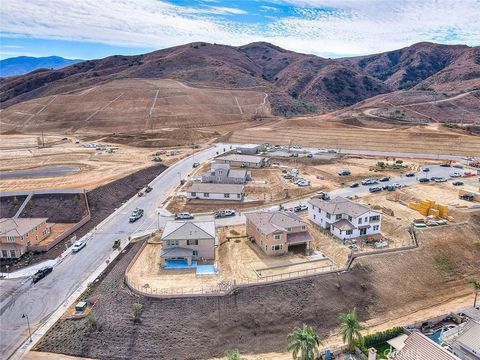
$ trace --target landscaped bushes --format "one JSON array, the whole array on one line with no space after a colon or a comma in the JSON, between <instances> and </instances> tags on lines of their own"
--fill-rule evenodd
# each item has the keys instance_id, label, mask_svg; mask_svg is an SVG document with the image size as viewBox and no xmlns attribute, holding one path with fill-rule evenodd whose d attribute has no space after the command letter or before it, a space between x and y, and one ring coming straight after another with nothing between
<instances>
[{"instance_id":1,"label":"landscaped bushes","mask_svg":"<svg viewBox=\"0 0 480 360\"><path fill-rule=\"evenodd\" d=\"M393 327L395 328L387 329L387 330L371 334L364 336L364 345L365 349L367 349L373 346L379 345L391 339L404 333L404 331L402 327Z\"/></svg>"}]
</instances>

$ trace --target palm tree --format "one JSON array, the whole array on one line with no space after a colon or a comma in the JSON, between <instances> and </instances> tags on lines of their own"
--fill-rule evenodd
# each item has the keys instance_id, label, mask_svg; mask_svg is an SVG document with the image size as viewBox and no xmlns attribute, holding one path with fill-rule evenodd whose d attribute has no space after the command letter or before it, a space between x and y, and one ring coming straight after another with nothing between
<instances>
[{"instance_id":1,"label":"palm tree","mask_svg":"<svg viewBox=\"0 0 480 360\"><path fill-rule=\"evenodd\" d=\"M246 360L242 357L241 356L239 351L235 349L236 350L229 350L225 352L225 356L227 360Z\"/></svg>"},{"instance_id":2,"label":"palm tree","mask_svg":"<svg viewBox=\"0 0 480 360\"><path fill-rule=\"evenodd\" d=\"M339 314L340 326L339 332L342 337L343 343L346 343L349 351L353 351L357 345L358 346L363 345L363 337L360 331L364 329L357 317L356 308L354 309L348 312Z\"/></svg>"},{"instance_id":3,"label":"palm tree","mask_svg":"<svg viewBox=\"0 0 480 360\"><path fill-rule=\"evenodd\" d=\"M318 353L318 347L321 343L319 336L315 332L312 327L305 324L303 324L301 328L295 327L292 332L288 336L289 343L287 347L289 351L293 351L293 359L298 360L314 360Z\"/></svg>"},{"instance_id":4,"label":"palm tree","mask_svg":"<svg viewBox=\"0 0 480 360\"><path fill-rule=\"evenodd\" d=\"M474 303L474 307L476 307L478 293L480 290L480 281L472 278L471 280L470 278L468 282L473 286L475 292Z\"/></svg>"}]
</instances>

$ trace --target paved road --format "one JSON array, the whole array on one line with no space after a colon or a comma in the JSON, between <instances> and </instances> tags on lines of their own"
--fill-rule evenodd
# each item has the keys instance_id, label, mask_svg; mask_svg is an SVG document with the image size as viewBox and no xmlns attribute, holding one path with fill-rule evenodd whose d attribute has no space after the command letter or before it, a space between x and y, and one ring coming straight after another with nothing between
<instances>
[{"instance_id":1,"label":"paved road","mask_svg":"<svg viewBox=\"0 0 480 360\"><path fill-rule=\"evenodd\" d=\"M80 285L84 281L107 259L112 252L112 244L115 239L125 239L150 227L157 222L156 210L171 192L179 183L179 178L185 178L192 169L193 161L204 161L214 156L216 151L220 151L220 145L215 148L208 149L196 154L194 158L190 157L185 159L170 167L157 177L152 183L153 191L143 197L135 197L113 215L109 220L102 224L92 233L85 236L88 245L78 253L66 256L62 262L55 266L53 272L36 284L24 279L6 280L0 280L0 291L3 295L7 291L11 296L3 297L0 306L0 358L8 358L27 338L28 332L25 320L21 317L23 313L28 314L33 331L53 313ZM128 223L128 217L136 206L145 209L145 217L134 223Z\"/></svg>"},{"instance_id":2,"label":"paved road","mask_svg":"<svg viewBox=\"0 0 480 360\"><path fill-rule=\"evenodd\" d=\"M24 170L12 171L2 171L0 174L0 180L22 178L34 178L51 177L64 176L80 171L79 167L69 166L65 166L50 166Z\"/></svg>"}]
</instances>

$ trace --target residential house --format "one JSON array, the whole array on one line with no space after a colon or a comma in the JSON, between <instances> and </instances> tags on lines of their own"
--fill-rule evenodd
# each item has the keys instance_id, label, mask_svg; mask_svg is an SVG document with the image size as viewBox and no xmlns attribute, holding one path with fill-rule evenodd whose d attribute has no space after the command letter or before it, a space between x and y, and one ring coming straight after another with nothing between
<instances>
[{"instance_id":1,"label":"residential house","mask_svg":"<svg viewBox=\"0 0 480 360\"><path fill-rule=\"evenodd\" d=\"M466 322L461 324L456 327L444 332L440 335L440 339L449 346L452 352L462 360L480 360L480 322L473 320L469 320Z\"/></svg>"},{"instance_id":2,"label":"residential house","mask_svg":"<svg viewBox=\"0 0 480 360\"><path fill-rule=\"evenodd\" d=\"M307 251L309 248L309 244L313 239L307 229L307 224L294 214L278 211L272 212L257 212L245 214L246 220L246 232L248 237L256 243L265 254L270 255L279 255L287 253L290 246L300 245L304 245Z\"/></svg>"},{"instance_id":3,"label":"residential house","mask_svg":"<svg viewBox=\"0 0 480 360\"><path fill-rule=\"evenodd\" d=\"M328 229L333 235L342 240L357 238L363 236L373 236L381 233L381 224L382 214L365 206L342 197L337 197L331 200L323 200L319 198L314 198L309 201L309 218L323 229Z\"/></svg>"},{"instance_id":4,"label":"residential house","mask_svg":"<svg viewBox=\"0 0 480 360\"><path fill-rule=\"evenodd\" d=\"M245 184L250 178L250 172L245 169L230 169L230 164L212 164L209 172L203 174L201 179L202 183L209 183L232 184Z\"/></svg>"},{"instance_id":5,"label":"residential house","mask_svg":"<svg viewBox=\"0 0 480 360\"><path fill-rule=\"evenodd\" d=\"M0 258L10 258L12 259L21 257L28 249L32 245L36 245L50 235L52 224L48 223L46 218L2 218L0 221Z\"/></svg>"},{"instance_id":6,"label":"residential house","mask_svg":"<svg viewBox=\"0 0 480 360\"><path fill-rule=\"evenodd\" d=\"M237 153L241 154L250 155L254 155L259 153L264 150L264 146L260 144L244 144L237 146Z\"/></svg>"},{"instance_id":7,"label":"residential house","mask_svg":"<svg viewBox=\"0 0 480 360\"><path fill-rule=\"evenodd\" d=\"M186 222L170 221L166 223L161 239L163 244L161 255L161 262L163 267L166 260L185 260L190 267L193 260L211 260L215 259L215 247L217 244L217 240L215 232L215 225L213 221L197 222Z\"/></svg>"},{"instance_id":8,"label":"residential house","mask_svg":"<svg viewBox=\"0 0 480 360\"><path fill-rule=\"evenodd\" d=\"M442 347L421 333L419 332L412 332L406 339L397 349L391 351L387 358L390 360L459 360L459 358Z\"/></svg>"},{"instance_id":9,"label":"residential house","mask_svg":"<svg viewBox=\"0 0 480 360\"><path fill-rule=\"evenodd\" d=\"M199 183L194 183L187 191L187 199L203 199L214 200L237 201L242 201L244 197L244 186L239 184L221 184Z\"/></svg>"},{"instance_id":10,"label":"residential house","mask_svg":"<svg viewBox=\"0 0 480 360\"><path fill-rule=\"evenodd\" d=\"M270 159L266 157L260 156L251 155L235 154L229 154L231 155L221 156L216 158L215 161L217 163L224 164L228 164L232 167L260 168L264 167L268 167L270 164Z\"/></svg>"}]
</instances>

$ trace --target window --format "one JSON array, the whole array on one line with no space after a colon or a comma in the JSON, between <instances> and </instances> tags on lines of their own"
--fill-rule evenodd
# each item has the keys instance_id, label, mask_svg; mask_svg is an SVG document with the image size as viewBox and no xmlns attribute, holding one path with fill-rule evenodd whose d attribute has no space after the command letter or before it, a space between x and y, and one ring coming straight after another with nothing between
<instances>
[{"instance_id":1,"label":"window","mask_svg":"<svg viewBox=\"0 0 480 360\"><path fill-rule=\"evenodd\" d=\"M378 215L376 216L371 216L370 218L370 222L376 222L380 220L380 216Z\"/></svg>"},{"instance_id":2,"label":"window","mask_svg":"<svg viewBox=\"0 0 480 360\"><path fill-rule=\"evenodd\" d=\"M358 220L358 224L362 224L362 218L359 218Z\"/></svg>"},{"instance_id":3,"label":"window","mask_svg":"<svg viewBox=\"0 0 480 360\"><path fill-rule=\"evenodd\" d=\"M7 258L8 256L8 252L6 250L2 250L2 256L3 258Z\"/></svg>"},{"instance_id":4,"label":"window","mask_svg":"<svg viewBox=\"0 0 480 360\"><path fill-rule=\"evenodd\" d=\"M275 234L274 236L274 240L280 240L281 239L281 235L279 234Z\"/></svg>"},{"instance_id":5,"label":"window","mask_svg":"<svg viewBox=\"0 0 480 360\"><path fill-rule=\"evenodd\" d=\"M191 192L191 196L193 197L196 197L196 192Z\"/></svg>"},{"instance_id":6,"label":"window","mask_svg":"<svg viewBox=\"0 0 480 360\"><path fill-rule=\"evenodd\" d=\"M198 256L198 250L193 250L192 255L194 256Z\"/></svg>"},{"instance_id":7,"label":"window","mask_svg":"<svg viewBox=\"0 0 480 360\"><path fill-rule=\"evenodd\" d=\"M313 219L316 219L316 214L313 214Z\"/></svg>"},{"instance_id":8,"label":"window","mask_svg":"<svg viewBox=\"0 0 480 360\"><path fill-rule=\"evenodd\" d=\"M10 256L12 257L16 257L16 251L14 250L10 250Z\"/></svg>"},{"instance_id":9,"label":"window","mask_svg":"<svg viewBox=\"0 0 480 360\"><path fill-rule=\"evenodd\" d=\"M343 217L342 216L341 214L337 214L336 216L336 220L339 220Z\"/></svg>"},{"instance_id":10,"label":"window","mask_svg":"<svg viewBox=\"0 0 480 360\"><path fill-rule=\"evenodd\" d=\"M332 218L331 217L331 216L328 212L326 215L327 220L328 219Z\"/></svg>"},{"instance_id":11,"label":"window","mask_svg":"<svg viewBox=\"0 0 480 360\"><path fill-rule=\"evenodd\" d=\"M237 198L241 198L241 194L237 194Z\"/></svg>"},{"instance_id":12,"label":"window","mask_svg":"<svg viewBox=\"0 0 480 360\"><path fill-rule=\"evenodd\" d=\"M9 235L8 237L7 235L7 240L10 242L14 242L15 238L14 240L14 236Z\"/></svg>"},{"instance_id":13,"label":"window","mask_svg":"<svg viewBox=\"0 0 480 360\"><path fill-rule=\"evenodd\" d=\"M306 226L304 225L302 225L301 228L301 230L306 230Z\"/></svg>"},{"instance_id":14,"label":"window","mask_svg":"<svg viewBox=\"0 0 480 360\"><path fill-rule=\"evenodd\" d=\"M278 244L276 245L272 245L272 251L278 251L283 249L283 245L282 244Z\"/></svg>"},{"instance_id":15,"label":"window","mask_svg":"<svg viewBox=\"0 0 480 360\"><path fill-rule=\"evenodd\" d=\"M352 235L352 230L346 230L346 235Z\"/></svg>"},{"instance_id":16,"label":"window","mask_svg":"<svg viewBox=\"0 0 480 360\"><path fill-rule=\"evenodd\" d=\"M379 225L374 225L373 227L373 231L378 231L379 229Z\"/></svg>"},{"instance_id":17,"label":"window","mask_svg":"<svg viewBox=\"0 0 480 360\"><path fill-rule=\"evenodd\" d=\"M229 193L225 193L224 196L224 198L230 198L230 194Z\"/></svg>"},{"instance_id":18,"label":"window","mask_svg":"<svg viewBox=\"0 0 480 360\"><path fill-rule=\"evenodd\" d=\"M288 232L291 232L292 230L291 226L290 228L289 226L287 229Z\"/></svg>"},{"instance_id":19,"label":"window","mask_svg":"<svg viewBox=\"0 0 480 360\"><path fill-rule=\"evenodd\" d=\"M197 246L198 244L198 240L187 240L187 245L192 246Z\"/></svg>"},{"instance_id":20,"label":"window","mask_svg":"<svg viewBox=\"0 0 480 360\"><path fill-rule=\"evenodd\" d=\"M210 197L209 196L209 193L205 193L202 195L206 198Z\"/></svg>"},{"instance_id":21,"label":"window","mask_svg":"<svg viewBox=\"0 0 480 360\"><path fill-rule=\"evenodd\" d=\"M177 240L168 240L167 242L167 246L177 246L179 245L179 241Z\"/></svg>"},{"instance_id":22,"label":"window","mask_svg":"<svg viewBox=\"0 0 480 360\"><path fill-rule=\"evenodd\" d=\"M365 217L364 220L365 223L369 222L368 221L368 217Z\"/></svg>"},{"instance_id":23,"label":"window","mask_svg":"<svg viewBox=\"0 0 480 360\"><path fill-rule=\"evenodd\" d=\"M352 217L350 216L348 216L348 220L351 222L352 221Z\"/></svg>"},{"instance_id":24,"label":"window","mask_svg":"<svg viewBox=\"0 0 480 360\"><path fill-rule=\"evenodd\" d=\"M318 212L320 215L321 213L321 209L319 207Z\"/></svg>"}]
</instances>

